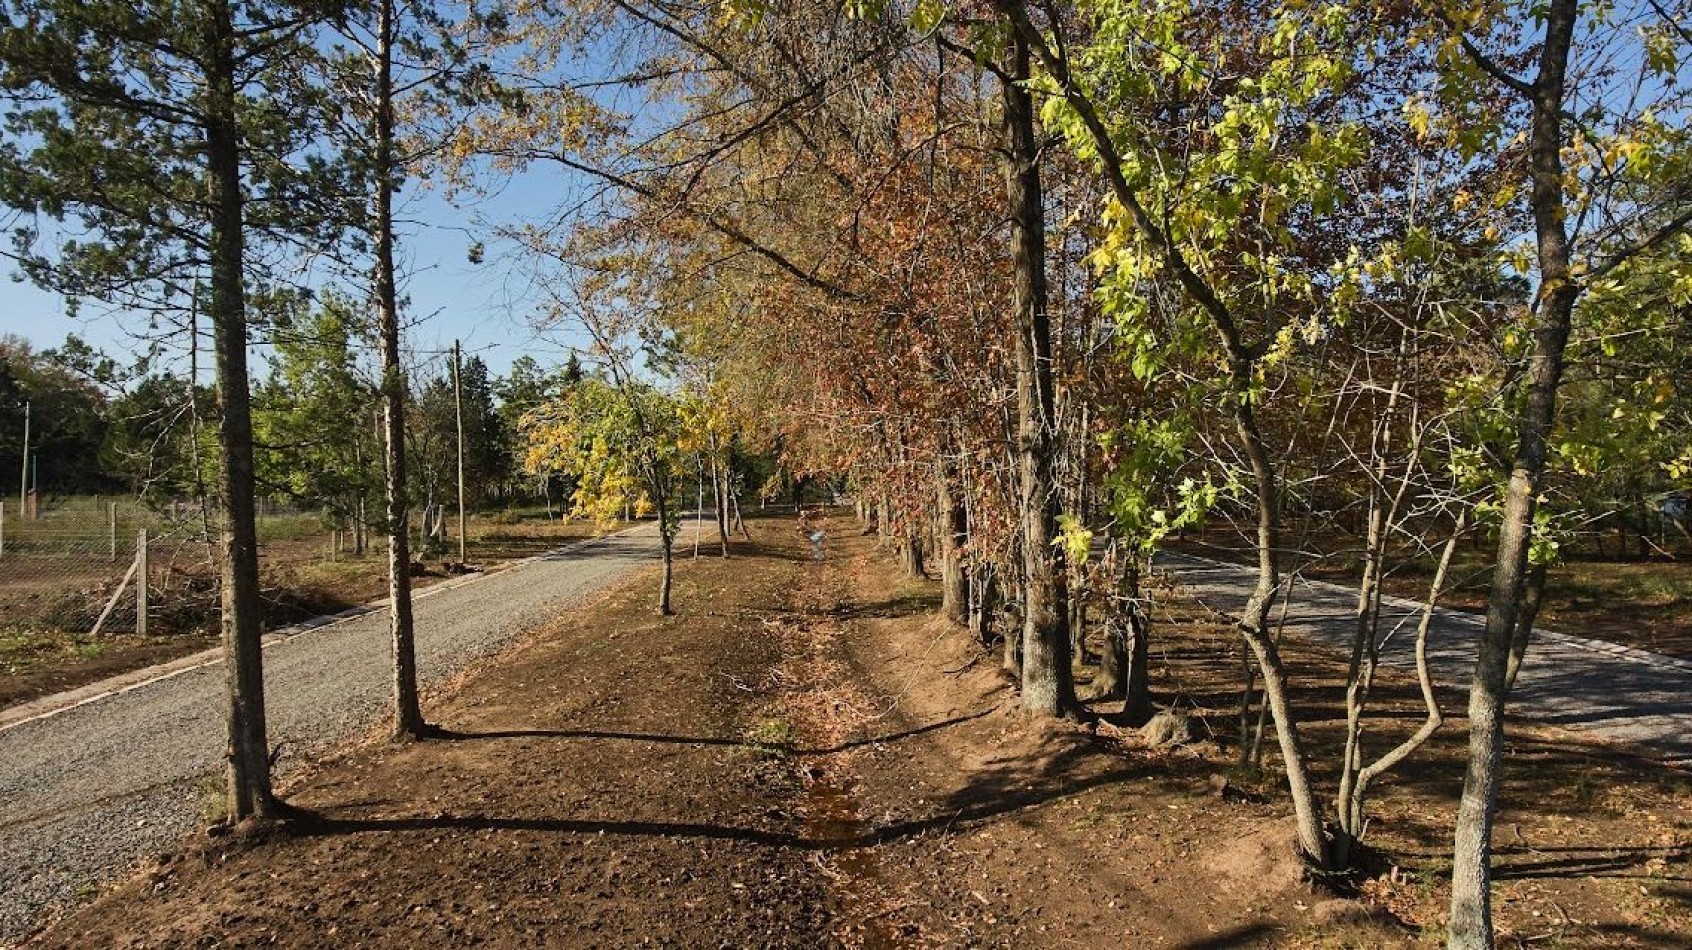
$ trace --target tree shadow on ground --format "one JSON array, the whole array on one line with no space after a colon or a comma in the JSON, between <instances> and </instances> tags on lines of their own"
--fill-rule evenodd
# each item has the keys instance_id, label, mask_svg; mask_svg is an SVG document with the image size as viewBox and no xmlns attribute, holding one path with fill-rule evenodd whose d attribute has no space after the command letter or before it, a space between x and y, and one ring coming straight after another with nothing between
<instances>
[{"instance_id":1,"label":"tree shadow on ground","mask_svg":"<svg viewBox=\"0 0 1692 950\"><path fill-rule=\"evenodd\" d=\"M1583 928L1583 932L1588 932L1602 937L1602 942L1598 946L1624 946L1638 948L1642 950L1685 950L1684 937L1667 931L1631 925L1600 925Z\"/></svg>"},{"instance_id":2,"label":"tree shadow on ground","mask_svg":"<svg viewBox=\"0 0 1692 950\"><path fill-rule=\"evenodd\" d=\"M1692 847L1665 848L1647 847L1602 848L1597 846L1541 849L1499 849L1494 851L1494 880L1501 880L1597 876L1647 879L1661 881L1692 882L1692 877L1660 874L1627 874L1658 858L1676 862L1692 856Z\"/></svg>"},{"instance_id":3,"label":"tree shadow on ground","mask_svg":"<svg viewBox=\"0 0 1692 950\"><path fill-rule=\"evenodd\" d=\"M390 832L447 831L519 831L570 834L731 840L774 848L827 852L873 847L930 834L944 837L959 834L976 824L1027 810L1102 786L1155 777L1155 769L1142 765L1110 770L1083 778L1051 782L1042 787L1004 791L994 781L976 785L934 815L867 829L854 836L815 836L724 824L661 820L632 820L614 821L552 817L493 816L473 811L461 814L439 813L427 816L382 818L341 817L335 813L347 807L338 805L326 810L296 809L290 820L291 831L303 838Z\"/></svg>"},{"instance_id":4,"label":"tree shadow on ground","mask_svg":"<svg viewBox=\"0 0 1692 950\"><path fill-rule=\"evenodd\" d=\"M992 712L991 708L890 733L849 741L826 747L803 747L788 743L770 743L730 737L692 736L593 730L563 730L529 729L485 731L457 731L442 728L434 737L449 742L532 739L603 740L705 746L736 747L806 756L825 756L880 744L890 744L978 719Z\"/></svg>"},{"instance_id":5,"label":"tree shadow on ground","mask_svg":"<svg viewBox=\"0 0 1692 950\"><path fill-rule=\"evenodd\" d=\"M1238 947L1256 945L1278 932L1277 926L1267 922L1253 922L1234 927L1221 933L1177 945L1177 950L1221 950Z\"/></svg>"},{"instance_id":6,"label":"tree shadow on ground","mask_svg":"<svg viewBox=\"0 0 1692 950\"><path fill-rule=\"evenodd\" d=\"M841 620L874 619L893 619L921 614L929 614L938 611L941 605L941 596L925 589L898 595L880 601L858 602L842 602L822 612L826 616Z\"/></svg>"}]
</instances>

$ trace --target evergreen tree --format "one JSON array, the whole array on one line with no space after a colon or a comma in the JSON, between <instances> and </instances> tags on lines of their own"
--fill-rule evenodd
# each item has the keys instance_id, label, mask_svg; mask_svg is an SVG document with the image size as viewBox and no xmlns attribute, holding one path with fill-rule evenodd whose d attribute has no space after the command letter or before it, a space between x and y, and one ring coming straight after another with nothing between
<instances>
[{"instance_id":1,"label":"evergreen tree","mask_svg":"<svg viewBox=\"0 0 1692 950\"><path fill-rule=\"evenodd\" d=\"M281 256L297 242L317 251L332 245L345 209L318 215L324 197L350 193L314 145L330 109L326 90L311 81L318 58L311 27L339 10L335 3L234 0L121 3L104 0L9 0L0 7L0 87L7 102L0 156L0 202L19 211L29 223L14 232L15 256L28 277L50 290L180 320L204 279L206 314L213 330L219 410L219 496L221 505L223 634L228 665L230 814L237 819L274 817L281 811L271 785L264 709L252 436L247 354L252 286L266 283L255 264ZM74 225L44 232L33 223L44 218Z\"/></svg>"}]
</instances>

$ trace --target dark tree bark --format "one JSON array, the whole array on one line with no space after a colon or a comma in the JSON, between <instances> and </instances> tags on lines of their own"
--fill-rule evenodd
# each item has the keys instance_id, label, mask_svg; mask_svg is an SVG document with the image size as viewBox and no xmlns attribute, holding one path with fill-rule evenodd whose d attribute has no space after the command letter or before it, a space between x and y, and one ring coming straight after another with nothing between
<instances>
[{"instance_id":1,"label":"dark tree bark","mask_svg":"<svg viewBox=\"0 0 1692 950\"><path fill-rule=\"evenodd\" d=\"M1106 558L1115 585L1106 614L1105 630L1100 659L1100 669L1094 681L1093 699L1103 701L1121 700L1126 698L1129 666L1129 646L1132 636L1129 625L1128 604L1121 595L1127 583L1130 557L1124 554L1119 543L1113 542Z\"/></svg>"},{"instance_id":2,"label":"dark tree bark","mask_svg":"<svg viewBox=\"0 0 1692 950\"><path fill-rule=\"evenodd\" d=\"M993 563L976 560L968 569L969 613L968 624L972 638L984 647L989 646L996 632L994 617L998 607L998 592L997 573Z\"/></svg>"},{"instance_id":3,"label":"dark tree bark","mask_svg":"<svg viewBox=\"0 0 1692 950\"><path fill-rule=\"evenodd\" d=\"M1001 80L1004 117L1005 170L1014 272L1013 308L1016 331L1019 505L1023 529L1022 560L1025 588L1021 674L1023 707L1053 718L1077 711L1061 576L1061 558L1051 546L1056 533L1056 498L1053 465L1054 396L1048 296L1045 271L1046 252L1044 208L1032 98L1026 86L1030 73L1030 49L1020 32L1011 33L1006 80Z\"/></svg>"},{"instance_id":4,"label":"dark tree bark","mask_svg":"<svg viewBox=\"0 0 1692 950\"><path fill-rule=\"evenodd\" d=\"M1149 689L1149 618L1143 608L1140 596L1141 560L1138 554L1122 555L1116 569L1115 588L1107 622L1107 632L1096 699L1125 701L1121 717L1128 723L1139 724L1150 719L1153 713Z\"/></svg>"},{"instance_id":5,"label":"dark tree bark","mask_svg":"<svg viewBox=\"0 0 1692 950\"><path fill-rule=\"evenodd\" d=\"M956 496L953 485L953 473L943 456L936 466L936 483L937 533L941 563L942 599L942 614L952 622L967 623L969 619L968 582L963 557L963 548L968 539L967 515L962 500Z\"/></svg>"},{"instance_id":6,"label":"dark tree bark","mask_svg":"<svg viewBox=\"0 0 1692 950\"><path fill-rule=\"evenodd\" d=\"M209 0L206 23L206 43L208 200L211 206L211 263L209 312L214 329L217 392L220 405L220 472L222 565L221 622L228 696L228 783L232 819L275 818L281 809L272 789L265 709L260 594L254 500L254 468L244 285L244 208L241 175L242 157L237 119L233 13L227 0Z\"/></svg>"},{"instance_id":7,"label":"dark tree bark","mask_svg":"<svg viewBox=\"0 0 1692 950\"><path fill-rule=\"evenodd\" d=\"M1522 603L1513 629L1505 683L1505 693L1512 691L1522 662L1531 639L1531 634L1542 604L1547 580L1547 565L1537 563L1529 569Z\"/></svg>"},{"instance_id":8,"label":"dark tree bark","mask_svg":"<svg viewBox=\"0 0 1692 950\"><path fill-rule=\"evenodd\" d=\"M662 559L662 569L658 605L659 613L664 616L671 616L674 612L672 606L673 566L673 551L675 532L670 526L668 492L655 490L654 497L660 535ZM652 475L648 481L656 488L661 487L660 479ZM656 471L655 464L652 471Z\"/></svg>"},{"instance_id":9,"label":"dark tree bark","mask_svg":"<svg viewBox=\"0 0 1692 950\"><path fill-rule=\"evenodd\" d=\"M715 505L715 516L720 545L720 557L729 558L729 543L731 532L727 465L719 465L715 457L717 448L715 434L710 437L713 459L711 465L712 488Z\"/></svg>"},{"instance_id":10,"label":"dark tree bark","mask_svg":"<svg viewBox=\"0 0 1692 950\"><path fill-rule=\"evenodd\" d=\"M395 181L392 51L396 20L393 0L381 0L378 12L375 75L377 94L374 135L376 182L372 223L375 234L375 289L383 370L382 388L386 470L385 486L390 640L392 662L393 736L397 740L421 738L426 727L419 700L410 571L405 446L405 413L406 379L399 352L400 336L395 272L392 200Z\"/></svg>"},{"instance_id":11,"label":"dark tree bark","mask_svg":"<svg viewBox=\"0 0 1692 950\"><path fill-rule=\"evenodd\" d=\"M904 535L900 539L900 560L906 574L913 579L927 579L926 566L921 538L912 529L916 526L908 524Z\"/></svg>"},{"instance_id":12,"label":"dark tree bark","mask_svg":"<svg viewBox=\"0 0 1692 950\"><path fill-rule=\"evenodd\" d=\"M1149 720L1154 713L1149 686L1149 644L1151 632L1151 619L1141 599L1141 566L1137 556L1131 561L1124 587L1124 595L1129 598L1127 618L1129 622L1130 641L1129 668L1123 716L1130 723L1139 724Z\"/></svg>"}]
</instances>

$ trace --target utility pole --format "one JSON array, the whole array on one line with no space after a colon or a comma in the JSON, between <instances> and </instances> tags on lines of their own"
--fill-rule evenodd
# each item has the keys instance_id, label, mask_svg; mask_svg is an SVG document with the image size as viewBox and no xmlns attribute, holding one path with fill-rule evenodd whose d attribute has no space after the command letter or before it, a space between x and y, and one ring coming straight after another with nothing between
<instances>
[{"instance_id":1,"label":"utility pole","mask_svg":"<svg viewBox=\"0 0 1692 950\"><path fill-rule=\"evenodd\" d=\"M466 550L465 479L464 424L463 415L461 375L461 351L460 342L455 340L453 346L453 380L457 434L457 471L459 560L461 564L467 563Z\"/></svg>"},{"instance_id":2,"label":"utility pole","mask_svg":"<svg viewBox=\"0 0 1692 950\"><path fill-rule=\"evenodd\" d=\"M30 436L31 404L26 399L23 433L22 468L20 487L20 516L27 518L27 505L30 469Z\"/></svg>"},{"instance_id":3,"label":"utility pole","mask_svg":"<svg viewBox=\"0 0 1692 950\"><path fill-rule=\"evenodd\" d=\"M190 297L189 318L190 362L188 384L190 438L191 447L190 456L201 519L202 535L208 564L214 562L215 554L209 496L205 482L205 467L201 458L200 435L201 422L198 397L198 331L198 307L201 289L200 281L196 277Z\"/></svg>"}]
</instances>

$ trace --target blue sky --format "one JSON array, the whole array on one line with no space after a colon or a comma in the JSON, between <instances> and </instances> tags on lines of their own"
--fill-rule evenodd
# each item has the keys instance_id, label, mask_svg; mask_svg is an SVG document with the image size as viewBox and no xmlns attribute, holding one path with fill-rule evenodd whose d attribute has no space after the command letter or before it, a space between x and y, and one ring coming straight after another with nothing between
<instances>
[{"instance_id":1,"label":"blue sky","mask_svg":"<svg viewBox=\"0 0 1692 950\"><path fill-rule=\"evenodd\" d=\"M580 345L580 332L535 332L530 323L536 308L527 293L522 264L503 252L487 232L491 224L529 218L551 210L571 185L568 177L544 168L512 179L492 196L451 206L438 192L412 189L395 211L402 218L401 267L408 272L402 288L408 297L406 350L446 351L457 338L467 353L478 353L494 374L503 374L514 359L527 353L544 366L564 363L571 345ZM146 320L87 303L76 318L68 317L64 298L14 280L16 267L0 264L0 334L24 337L39 349L59 345L71 333L126 364L147 347L137 336L146 330ZM488 242L484 264L471 264L467 250L476 239ZM171 352L185 368L185 340L177 339ZM255 347L254 375L262 375L262 347ZM209 379L209 362L201 377Z\"/></svg>"}]
</instances>

